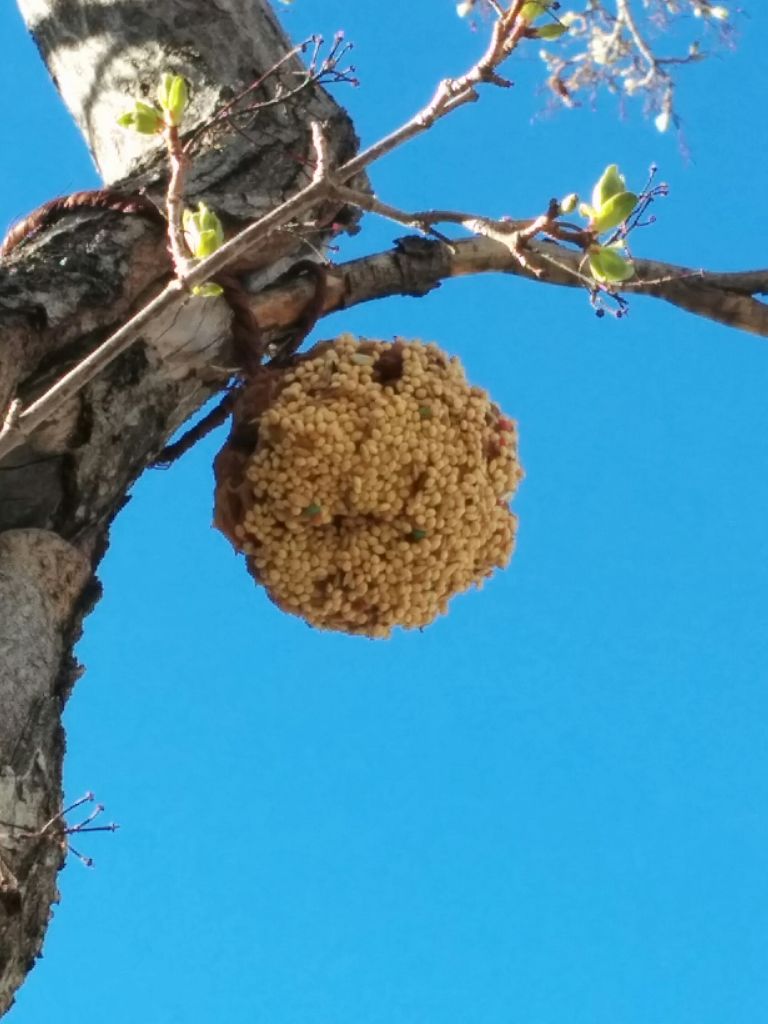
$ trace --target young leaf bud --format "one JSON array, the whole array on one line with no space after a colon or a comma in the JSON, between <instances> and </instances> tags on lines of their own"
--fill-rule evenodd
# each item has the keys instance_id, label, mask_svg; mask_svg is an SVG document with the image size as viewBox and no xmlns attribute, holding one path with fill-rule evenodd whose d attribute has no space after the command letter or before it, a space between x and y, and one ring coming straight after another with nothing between
<instances>
[{"instance_id":1,"label":"young leaf bud","mask_svg":"<svg viewBox=\"0 0 768 1024\"><path fill-rule=\"evenodd\" d=\"M198 297L217 297L223 294L223 288L219 285L213 282L207 282L203 284L192 287L192 294Z\"/></svg>"},{"instance_id":2,"label":"young leaf bud","mask_svg":"<svg viewBox=\"0 0 768 1024\"><path fill-rule=\"evenodd\" d=\"M223 228L217 215L206 204L201 202L196 212L185 210L183 215L182 222L186 240L190 250L195 257L201 259L210 255L222 245L224 240Z\"/></svg>"},{"instance_id":3,"label":"young leaf bud","mask_svg":"<svg viewBox=\"0 0 768 1024\"><path fill-rule=\"evenodd\" d=\"M534 30L534 37L546 41L555 41L568 32L567 26L558 22L551 22L541 26Z\"/></svg>"},{"instance_id":4,"label":"young leaf bud","mask_svg":"<svg viewBox=\"0 0 768 1024\"><path fill-rule=\"evenodd\" d=\"M603 204L595 213L592 220L592 226L599 234L617 227L628 218L638 201L638 195L625 191L614 195Z\"/></svg>"},{"instance_id":5,"label":"young leaf bud","mask_svg":"<svg viewBox=\"0 0 768 1024\"><path fill-rule=\"evenodd\" d=\"M161 77L161 81L157 91L157 100L162 110L166 112L166 123L172 126L179 126L188 101L188 93L185 79L181 76L164 73Z\"/></svg>"},{"instance_id":6,"label":"young leaf bud","mask_svg":"<svg viewBox=\"0 0 768 1024\"><path fill-rule=\"evenodd\" d=\"M527 25L545 13L552 4L553 0L529 0L529 2L524 3L520 11L519 16Z\"/></svg>"},{"instance_id":7,"label":"young leaf bud","mask_svg":"<svg viewBox=\"0 0 768 1024\"><path fill-rule=\"evenodd\" d=\"M598 281L610 284L620 283L631 278L635 272L631 263L626 260L614 249L608 247L596 246L589 252L589 263L592 276Z\"/></svg>"},{"instance_id":8,"label":"young leaf bud","mask_svg":"<svg viewBox=\"0 0 768 1024\"><path fill-rule=\"evenodd\" d=\"M607 201L613 196L626 190L626 185L624 177L619 172L616 164L612 164L607 167L593 189L591 203L596 210L600 210Z\"/></svg>"},{"instance_id":9,"label":"young leaf bud","mask_svg":"<svg viewBox=\"0 0 768 1024\"><path fill-rule=\"evenodd\" d=\"M161 130L163 124L161 115L156 108L142 101L135 101L134 107L117 118L117 123L121 126L135 131L142 134L154 135Z\"/></svg>"}]
</instances>

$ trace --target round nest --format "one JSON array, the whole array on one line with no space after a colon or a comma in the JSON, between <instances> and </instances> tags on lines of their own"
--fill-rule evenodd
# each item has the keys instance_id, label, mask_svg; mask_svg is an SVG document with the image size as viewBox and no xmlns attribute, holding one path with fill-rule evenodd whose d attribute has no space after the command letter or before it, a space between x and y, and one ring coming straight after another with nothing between
<instances>
[{"instance_id":1,"label":"round nest","mask_svg":"<svg viewBox=\"0 0 768 1024\"><path fill-rule=\"evenodd\" d=\"M514 546L516 519L507 506L521 479L515 423L501 414L482 389L467 384L461 364L432 344L360 340L346 336L319 344L284 370L267 369L244 390L236 405L231 436L217 458L215 524L247 558L249 570L275 603L316 627L383 638L396 626L424 627L447 608L448 599L507 565Z\"/></svg>"}]
</instances>

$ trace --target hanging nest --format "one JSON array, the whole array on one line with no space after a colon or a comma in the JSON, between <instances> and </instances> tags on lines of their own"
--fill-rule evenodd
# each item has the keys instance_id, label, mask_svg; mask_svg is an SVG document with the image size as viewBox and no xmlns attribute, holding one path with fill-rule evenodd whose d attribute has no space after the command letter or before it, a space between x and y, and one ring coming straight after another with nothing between
<instances>
[{"instance_id":1,"label":"hanging nest","mask_svg":"<svg viewBox=\"0 0 768 1024\"><path fill-rule=\"evenodd\" d=\"M286 369L267 368L244 389L235 406L232 433L216 459L215 524L246 557L249 571L281 609L300 616L315 627L374 637L387 637L393 626L424 627L447 608L448 599L507 565L514 546L517 519L507 506L523 475L518 461L516 424L504 417L482 389L467 384L461 364L432 344L359 340L347 335L317 345Z\"/></svg>"}]
</instances>

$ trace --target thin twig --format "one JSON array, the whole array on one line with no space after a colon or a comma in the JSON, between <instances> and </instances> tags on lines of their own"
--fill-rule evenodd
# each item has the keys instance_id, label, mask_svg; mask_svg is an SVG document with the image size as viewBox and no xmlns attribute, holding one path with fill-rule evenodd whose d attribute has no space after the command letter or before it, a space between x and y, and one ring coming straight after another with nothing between
<instances>
[{"instance_id":1,"label":"thin twig","mask_svg":"<svg viewBox=\"0 0 768 1024\"><path fill-rule=\"evenodd\" d=\"M9 410L0 433L0 458L15 448L39 425L137 339L154 317L180 299L182 293L212 279L238 257L258 243L263 243L272 233L308 210L374 162L412 138L426 131L438 120L459 107L477 99L476 87L483 82L507 88L511 83L500 77L497 69L526 35L527 23L520 15L525 0L513 0L506 9L499 6L488 47L479 60L463 75L441 82L430 102L406 123L335 170L331 181L327 145L320 126L313 122L311 128L315 157L314 172L310 183L291 198L246 228L207 258L191 267L182 253L173 252L178 276L160 294L22 413L16 407ZM555 227L551 216L522 222L495 222L482 218L460 221L466 226L480 227L487 234L500 231L522 265L526 265L520 249L538 232L545 230L559 239L579 244L578 231L568 236L565 226ZM176 205L183 176L183 160L177 160L175 181L178 188L169 189L168 206L172 248L183 249ZM218 114L228 117L243 93ZM400 212L391 207L386 215L403 223ZM295 49L266 74L270 74L296 53ZM370 201L358 197L358 205L371 209ZM178 143L170 147L178 158ZM257 88L257 82L245 92Z\"/></svg>"},{"instance_id":2,"label":"thin twig","mask_svg":"<svg viewBox=\"0 0 768 1024\"><path fill-rule=\"evenodd\" d=\"M321 185L329 181L330 169L330 157L328 145L322 127L319 122L313 120L310 124L310 129L313 146L315 153L315 166L312 178L314 184Z\"/></svg>"},{"instance_id":3,"label":"thin twig","mask_svg":"<svg viewBox=\"0 0 768 1024\"><path fill-rule=\"evenodd\" d=\"M663 77L667 77L664 72L658 72L658 62L650 47L639 30L626 0L616 0L618 16L616 28L620 30L622 22L631 35L637 49L642 55L646 62L651 73L660 73Z\"/></svg>"},{"instance_id":4,"label":"thin twig","mask_svg":"<svg viewBox=\"0 0 768 1024\"><path fill-rule=\"evenodd\" d=\"M338 69L339 62L351 48L352 43L343 43L343 33L336 33L328 54L318 67L318 59L323 40L321 36L312 36L295 46L285 54L270 68L230 100L209 119L195 130L184 146L184 153L189 153L204 134L226 123L237 132L243 134L241 127L236 124L233 118L258 114L271 107L289 103L313 84L346 83L357 84L357 80L352 77L354 66ZM290 89L285 90L278 84L275 96L238 108L246 98L260 88L286 64L306 51L311 45L313 49L308 67L298 72L299 82Z\"/></svg>"},{"instance_id":5,"label":"thin twig","mask_svg":"<svg viewBox=\"0 0 768 1024\"><path fill-rule=\"evenodd\" d=\"M163 130L171 171L166 196L167 226L170 253L176 275L180 277L184 275L191 265L190 255L185 242L183 228L183 216L184 204L183 199L185 174L187 161L181 144L178 127L167 123Z\"/></svg>"},{"instance_id":6,"label":"thin twig","mask_svg":"<svg viewBox=\"0 0 768 1024\"><path fill-rule=\"evenodd\" d=\"M596 282L579 271L583 253L553 244L532 240L526 250L526 267L506 244L484 236L453 241L451 246L419 238L419 247L411 255L407 244L329 268L322 315L392 295L423 294L446 279L484 273L508 273L550 285L593 289ZM754 297L768 292L768 269L730 273L719 273L634 258L635 278L622 284L622 292L662 299L694 314L768 339L768 304ZM311 296L312 285L300 279L270 287L253 298L251 307L264 332L281 334L295 322Z\"/></svg>"},{"instance_id":7,"label":"thin twig","mask_svg":"<svg viewBox=\"0 0 768 1024\"><path fill-rule=\"evenodd\" d=\"M14 449L38 426L133 343L152 319L179 299L181 293L209 280L255 244L266 240L275 230L309 209L330 192L328 148L320 126L314 121L311 128L315 157L315 169L311 182L294 196L246 228L211 255L189 269L180 256L176 278L153 300L21 414L14 414L12 425L5 425L0 433L0 459ZM496 68L512 51L524 34L526 23L519 16L524 0L513 0L508 10L497 18L489 46L479 61L460 77L443 81L429 104L402 127L342 166L334 175L336 182L344 183L386 153L429 128L437 120L452 110L475 98L475 86L481 82L508 85L496 73ZM169 198L169 219L177 216ZM183 176L183 160L177 166L177 177ZM172 243L177 230L178 225L171 230Z\"/></svg>"},{"instance_id":8,"label":"thin twig","mask_svg":"<svg viewBox=\"0 0 768 1024\"><path fill-rule=\"evenodd\" d=\"M278 229L296 217L304 213L327 194L325 182L314 180L297 194L243 230L210 256L196 264L185 276L174 279L151 301L19 415L9 427L5 425L0 433L0 459L20 445L31 432L59 409L144 333L145 329L160 313L169 308L195 286L206 282L258 242L262 242Z\"/></svg>"},{"instance_id":9,"label":"thin twig","mask_svg":"<svg viewBox=\"0 0 768 1024\"><path fill-rule=\"evenodd\" d=\"M368 192L342 185L332 185L332 197L344 203L378 215L409 228L436 237L450 245L450 240L434 229L434 224L442 222L462 224L474 215L450 211L440 210L413 212L404 211L380 200Z\"/></svg>"},{"instance_id":10,"label":"thin twig","mask_svg":"<svg viewBox=\"0 0 768 1024\"><path fill-rule=\"evenodd\" d=\"M0 428L0 446L6 438L12 438L19 433L19 428L22 412L22 403L20 399L14 399L10 403Z\"/></svg>"},{"instance_id":11,"label":"thin twig","mask_svg":"<svg viewBox=\"0 0 768 1024\"><path fill-rule=\"evenodd\" d=\"M372 145L340 167L336 173L337 180L343 183L358 174L371 164L412 138L425 132L439 119L461 106L477 99L476 86L481 83L488 83L508 88L512 83L501 78L495 73L498 66L507 58L524 35L527 26L524 20L518 17L523 6L524 0L513 0L509 8L496 19L489 45L482 57L464 75L442 81L430 102L402 126Z\"/></svg>"},{"instance_id":12,"label":"thin twig","mask_svg":"<svg viewBox=\"0 0 768 1024\"><path fill-rule=\"evenodd\" d=\"M153 468L167 469L195 445L213 430L225 422L232 410L236 396L236 392L229 390L217 405L204 416L193 426L186 431L179 440L164 447L153 462Z\"/></svg>"},{"instance_id":13,"label":"thin twig","mask_svg":"<svg viewBox=\"0 0 768 1024\"><path fill-rule=\"evenodd\" d=\"M258 78L219 109L215 115L194 131L185 144L184 149L185 153L189 152L197 141L208 131L217 125L221 120L226 119L242 99L260 87L286 63L304 51L308 41L295 46L285 54L271 67Z\"/></svg>"}]
</instances>

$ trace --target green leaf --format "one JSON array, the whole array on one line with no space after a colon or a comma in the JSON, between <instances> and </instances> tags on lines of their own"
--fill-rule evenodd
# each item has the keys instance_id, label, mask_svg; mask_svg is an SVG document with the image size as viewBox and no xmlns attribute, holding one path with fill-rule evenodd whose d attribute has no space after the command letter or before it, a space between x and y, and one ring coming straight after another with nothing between
<instances>
[{"instance_id":1,"label":"green leaf","mask_svg":"<svg viewBox=\"0 0 768 1024\"><path fill-rule=\"evenodd\" d=\"M614 248L596 246L589 252L589 264L592 275L596 280L606 283L620 283L629 279L634 276L635 270L631 263L624 259Z\"/></svg>"},{"instance_id":2,"label":"green leaf","mask_svg":"<svg viewBox=\"0 0 768 1024\"><path fill-rule=\"evenodd\" d=\"M213 282L207 282L203 284L192 287L192 294L198 297L217 297L223 294L223 288L219 285Z\"/></svg>"},{"instance_id":3,"label":"green leaf","mask_svg":"<svg viewBox=\"0 0 768 1024\"><path fill-rule=\"evenodd\" d=\"M205 258L213 253L219 247L220 243L217 238L217 233L213 230L205 230L198 234L196 241L194 253L197 258Z\"/></svg>"},{"instance_id":4,"label":"green leaf","mask_svg":"<svg viewBox=\"0 0 768 1024\"><path fill-rule=\"evenodd\" d=\"M196 258L204 258L212 254L223 244L224 238L223 227L217 215L206 204L200 202L197 211L185 210L182 217L182 224L189 249Z\"/></svg>"},{"instance_id":5,"label":"green leaf","mask_svg":"<svg viewBox=\"0 0 768 1024\"><path fill-rule=\"evenodd\" d=\"M120 126L130 129L142 134L155 135L162 127L163 122L160 112L154 107L142 101L135 101L133 108L118 117L117 122Z\"/></svg>"},{"instance_id":6,"label":"green leaf","mask_svg":"<svg viewBox=\"0 0 768 1024\"><path fill-rule=\"evenodd\" d=\"M613 229L625 221L637 204L639 198L636 194L624 191L614 195L603 204L601 208L596 211L592 219L592 227L600 233Z\"/></svg>"},{"instance_id":7,"label":"green leaf","mask_svg":"<svg viewBox=\"0 0 768 1024\"><path fill-rule=\"evenodd\" d=\"M577 193L570 193L562 198L559 203L559 206L561 213L566 214L572 213L576 208L579 201Z\"/></svg>"},{"instance_id":8,"label":"green leaf","mask_svg":"<svg viewBox=\"0 0 768 1024\"><path fill-rule=\"evenodd\" d=\"M626 190L626 185L624 177L619 172L616 164L612 164L607 167L593 189L592 196L592 206L599 211L607 201L613 196Z\"/></svg>"},{"instance_id":9,"label":"green leaf","mask_svg":"<svg viewBox=\"0 0 768 1024\"><path fill-rule=\"evenodd\" d=\"M526 23L529 24L539 17L546 13L547 9L551 6L553 0L530 0L524 4L518 16Z\"/></svg>"},{"instance_id":10,"label":"green leaf","mask_svg":"<svg viewBox=\"0 0 768 1024\"><path fill-rule=\"evenodd\" d=\"M552 41L556 40L568 32L567 26L558 22L553 22L542 26L535 30L535 37L544 41Z\"/></svg>"},{"instance_id":11,"label":"green leaf","mask_svg":"<svg viewBox=\"0 0 768 1024\"><path fill-rule=\"evenodd\" d=\"M166 120L169 125L177 126L181 123L182 117L188 101L188 93L185 79L181 76L164 73L161 77L161 81L157 91L157 98L160 106L167 114Z\"/></svg>"}]
</instances>

